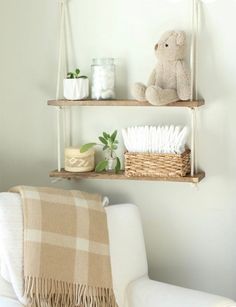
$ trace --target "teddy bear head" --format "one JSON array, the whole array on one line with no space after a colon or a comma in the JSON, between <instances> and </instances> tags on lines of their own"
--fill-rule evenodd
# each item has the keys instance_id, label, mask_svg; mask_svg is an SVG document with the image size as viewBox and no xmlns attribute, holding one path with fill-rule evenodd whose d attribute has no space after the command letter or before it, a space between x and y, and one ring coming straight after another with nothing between
<instances>
[{"instance_id":1,"label":"teddy bear head","mask_svg":"<svg viewBox=\"0 0 236 307\"><path fill-rule=\"evenodd\" d=\"M156 44L155 49L156 55L158 59L165 61L165 60L170 61L174 61L181 60L184 58L185 54L185 45L186 37L185 32L181 31L168 31L163 34L160 39L158 43Z\"/></svg>"}]
</instances>

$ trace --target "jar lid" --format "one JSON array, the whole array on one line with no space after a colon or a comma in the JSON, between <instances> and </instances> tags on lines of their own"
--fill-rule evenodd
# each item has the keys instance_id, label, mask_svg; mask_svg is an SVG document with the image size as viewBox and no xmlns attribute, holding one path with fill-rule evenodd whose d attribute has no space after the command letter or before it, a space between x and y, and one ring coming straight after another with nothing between
<instances>
[{"instance_id":1,"label":"jar lid","mask_svg":"<svg viewBox=\"0 0 236 307\"><path fill-rule=\"evenodd\" d=\"M114 65L114 58L93 58L92 61L93 65Z\"/></svg>"}]
</instances>

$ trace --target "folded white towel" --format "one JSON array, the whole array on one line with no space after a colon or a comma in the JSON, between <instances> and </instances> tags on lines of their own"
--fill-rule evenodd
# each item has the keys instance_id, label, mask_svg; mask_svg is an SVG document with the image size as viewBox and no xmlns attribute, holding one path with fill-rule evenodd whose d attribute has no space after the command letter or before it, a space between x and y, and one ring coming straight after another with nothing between
<instances>
[{"instance_id":1,"label":"folded white towel","mask_svg":"<svg viewBox=\"0 0 236 307\"><path fill-rule=\"evenodd\" d=\"M178 126L160 126L156 127L152 126L138 127L131 127L122 130L122 133L126 149L130 152L151 153L176 153L180 154L184 152L186 146L189 130L186 126L182 128Z\"/></svg>"}]
</instances>

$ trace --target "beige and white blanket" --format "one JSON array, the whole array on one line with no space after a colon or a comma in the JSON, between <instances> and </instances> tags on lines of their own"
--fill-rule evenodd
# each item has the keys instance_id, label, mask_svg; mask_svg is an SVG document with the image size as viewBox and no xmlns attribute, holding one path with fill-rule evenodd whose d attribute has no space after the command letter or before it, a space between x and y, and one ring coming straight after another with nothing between
<instances>
[{"instance_id":1,"label":"beige and white blanket","mask_svg":"<svg viewBox=\"0 0 236 307\"><path fill-rule=\"evenodd\" d=\"M24 271L25 293L30 306L37 307L45 306L56 307L111 307L116 306L112 285L108 232L106 214L102 204L101 195L87 193L75 190L63 190L51 188L39 188L23 186L12 188L11 192L19 192L22 196L24 220Z\"/></svg>"}]
</instances>

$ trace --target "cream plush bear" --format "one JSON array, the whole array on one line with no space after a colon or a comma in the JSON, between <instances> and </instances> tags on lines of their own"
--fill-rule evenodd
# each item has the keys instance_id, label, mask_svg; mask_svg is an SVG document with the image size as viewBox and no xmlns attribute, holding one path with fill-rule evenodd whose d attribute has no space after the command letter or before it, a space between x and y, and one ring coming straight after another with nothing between
<instances>
[{"instance_id":1,"label":"cream plush bear","mask_svg":"<svg viewBox=\"0 0 236 307\"><path fill-rule=\"evenodd\" d=\"M136 83L132 88L132 93L135 99L139 101L147 101L153 105L164 105L181 100L189 100L191 96L190 81L190 74L184 63L185 49L185 43L186 37L184 32L180 31L170 31L163 34L160 40L155 47L155 52L158 59L159 60L149 79L147 86L141 83Z\"/></svg>"}]
</instances>

